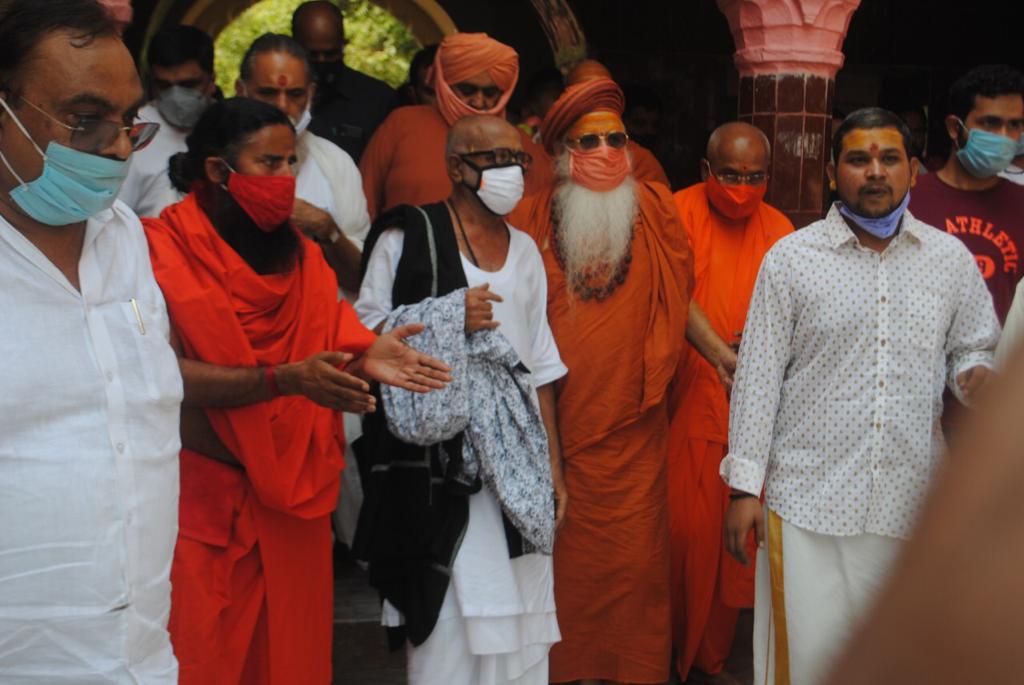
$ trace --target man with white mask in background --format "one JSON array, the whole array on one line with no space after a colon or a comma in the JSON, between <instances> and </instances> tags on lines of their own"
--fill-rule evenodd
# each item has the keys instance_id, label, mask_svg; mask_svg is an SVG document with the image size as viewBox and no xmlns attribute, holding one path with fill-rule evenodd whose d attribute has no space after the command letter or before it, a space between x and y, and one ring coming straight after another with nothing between
<instances>
[{"instance_id":1,"label":"man with white mask in background","mask_svg":"<svg viewBox=\"0 0 1024 685\"><path fill-rule=\"evenodd\" d=\"M194 26L176 25L162 30L153 36L147 49L149 101L139 112L139 121L160 123L160 129L149 145L132 157L128 175L119 194L119 199L128 205L140 216L157 216L165 207L179 201L183 196L172 186L168 173L168 159L175 154L186 150L186 138L204 110L212 102L216 86L213 73L214 47L211 37Z\"/></svg>"},{"instance_id":2,"label":"man with white mask in background","mask_svg":"<svg viewBox=\"0 0 1024 685\"><path fill-rule=\"evenodd\" d=\"M337 275L339 284L351 302L358 291L358 276L363 242L370 226L360 173L350 156L339 147L307 130L311 119L310 111L316 87L306 52L298 42L286 35L269 33L255 39L243 58L235 94L272 104L288 115L296 129L297 180L296 203L291 222L303 233L321 244L325 257Z\"/></svg>"},{"instance_id":3,"label":"man with white mask in background","mask_svg":"<svg viewBox=\"0 0 1024 685\"><path fill-rule=\"evenodd\" d=\"M306 51L297 41L285 35L268 33L256 39L243 57L235 93L271 104L287 114L296 129L296 200L291 220L297 229L320 244L327 261L335 272L343 297L354 303L359 287L359 274L363 243L370 226L360 172L350 156L337 145L307 130L311 119L311 108L316 86ZM334 517L335 533L340 541L350 546L362 497L362 489L351 444L362 434L358 415L345 413L346 461L351 467L344 469L338 507Z\"/></svg>"}]
</instances>

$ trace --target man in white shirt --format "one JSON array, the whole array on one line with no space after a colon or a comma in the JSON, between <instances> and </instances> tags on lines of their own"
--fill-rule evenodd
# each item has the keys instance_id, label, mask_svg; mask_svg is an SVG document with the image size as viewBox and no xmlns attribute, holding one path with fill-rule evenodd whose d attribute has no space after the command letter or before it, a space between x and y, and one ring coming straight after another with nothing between
<instances>
[{"instance_id":1,"label":"man in white shirt","mask_svg":"<svg viewBox=\"0 0 1024 685\"><path fill-rule=\"evenodd\" d=\"M816 684L850 628L868 606L910 530L945 447L939 422L944 385L968 403L987 379L999 330L991 298L970 253L958 239L917 220L906 210L918 163L907 156L909 132L896 114L871 107L850 114L836 132L828 175L840 199L825 218L777 242L764 259L746 322L731 401L729 451L720 468L734 499L726 516L726 545L745 564L744 544L751 527L756 527L758 543L754 640L755 682ZM766 515L757 499L764 488Z\"/></svg>"},{"instance_id":2,"label":"man in white shirt","mask_svg":"<svg viewBox=\"0 0 1024 685\"><path fill-rule=\"evenodd\" d=\"M305 50L292 37L276 34L264 34L253 43L243 58L235 93L276 106L288 115L297 131L296 206L291 220L298 229L321 244L325 257L337 275L339 284L352 301L358 290L362 245L370 226L360 173L350 156L339 147L307 130L311 118L310 110L316 86Z\"/></svg>"},{"instance_id":3,"label":"man in white shirt","mask_svg":"<svg viewBox=\"0 0 1024 685\"><path fill-rule=\"evenodd\" d=\"M149 101L139 112L139 120L160 123L159 132L147 147L132 157L128 175L118 196L140 216L158 216L165 207L182 199L183 195L172 186L168 174L168 159L175 154L186 150L186 138L202 113L212 100L216 86L213 73L214 50L213 41L206 33L192 26L180 25L164 29L154 35L147 49Z\"/></svg>"},{"instance_id":4,"label":"man in white shirt","mask_svg":"<svg viewBox=\"0 0 1024 685\"><path fill-rule=\"evenodd\" d=\"M461 453L462 437L426 449L391 438L381 417L376 430L368 417L366 438L373 447L372 475L355 547L369 558L371 582L384 598L383 624L390 629L393 647L408 644L408 680L413 685L544 685L548 684L548 649L561 638L555 615L552 556L524 549L523 538L503 516L497 495L485 484L469 494L452 483L451 474L431 467L432 452ZM567 504L557 427L554 382L567 374L546 318L547 281L541 256L533 240L503 219L522 197L524 167L530 164L517 129L495 116L468 116L449 129L446 166L454 188L448 201L417 208L402 206L383 216L369 239L370 254L356 309L365 326L378 327L398 305L413 304L431 296L431 267L438 297L466 286L465 334L495 328L505 336L531 374L549 445L553 486L551 516L560 524ZM433 478L419 479L428 470Z\"/></svg>"},{"instance_id":5,"label":"man in white shirt","mask_svg":"<svg viewBox=\"0 0 1024 685\"><path fill-rule=\"evenodd\" d=\"M0 11L0 71L3 81L0 111L0 352L6 364L0 409L0 683L175 683L179 672L166 629L170 604L169 572L177 529L179 425L182 382L171 346L166 306L151 269L147 244L137 217L115 198L132 151L152 138L154 125L133 125L143 94L133 60L101 5L81 0L11 0Z\"/></svg>"}]
</instances>

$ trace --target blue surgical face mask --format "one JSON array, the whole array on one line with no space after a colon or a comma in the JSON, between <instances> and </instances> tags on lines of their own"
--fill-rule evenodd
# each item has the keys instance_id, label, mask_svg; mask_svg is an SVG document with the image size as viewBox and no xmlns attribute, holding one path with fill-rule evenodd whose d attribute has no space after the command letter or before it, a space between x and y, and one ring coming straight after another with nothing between
<instances>
[{"instance_id":1,"label":"blue surgical face mask","mask_svg":"<svg viewBox=\"0 0 1024 685\"><path fill-rule=\"evenodd\" d=\"M128 171L128 161L107 158L87 153L50 141L44 154L4 99L0 97L0 103L25 137L29 140L44 160L43 173L37 178L26 183L1 152L0 160L21 184L9 193L10 197L26 215L43 224L53 226L64 226L81 222L112 206Z\"/></svg>"},{"instance_id":2,"label":"blue surgical face mask","mask_svg":"<svg viewBox=\"0 0 1024 685\"><path fill-rule=\"evenodd\" d=\"M902 201L893 211L882 217L875 218L863 217L853 212L843 203L838 203L838 210L840 214L854 222L858 226L870 234L880 239L886 239L892 236L897 229L910 200L909 190Z\"/></svg>"},{"instance_id":3,"label":"blue surgical face mask","mask_svg":"<svg viewBox=\"0 0 1024 685\"><path fill-rule=\"evenodd\" d=\"M977 129L967 129L961 121L960 126L968 133L966 145L957 151L957 157L964 168L970 175L980 179L989 178L998 174L1006 169L1018 153L1018 142L1008 137Z\"/></svg>"}]
</instances>

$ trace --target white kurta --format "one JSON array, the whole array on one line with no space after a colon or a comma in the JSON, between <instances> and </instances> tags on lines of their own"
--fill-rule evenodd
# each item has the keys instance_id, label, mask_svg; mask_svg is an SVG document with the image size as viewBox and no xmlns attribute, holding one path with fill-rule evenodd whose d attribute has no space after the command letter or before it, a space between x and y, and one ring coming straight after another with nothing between
<instances>
[{"instance_id":1,"label":"white kurta","mask_svg":"<svg viewBox=\"0 0 1024 685\"><path fill-rule=\"evenodd\" d=\"M140 109L137 120L159 123L161 128L146 147L132 155L128 174L118 195L119 199L124 202L139 216L156 217L166 207L181 200L185 195L173 187L168 176L168 161L172 155L187 151L186 138L189 132L174 127L165 120L154 105L148 104Z\"/></svg>"},{"instance_id":2,"label":"white kurta","mask_svg":"<svg viewBox=\"0 0 1024 685\"><path fill-rule=\"evenodd\" d=\"M298 159L298 169L296 179L296 196L330 214L341 232L361 250L370 226L361 175L357 166L346 152L334 144L307 131L297 140L296 151Z\"/></svg>"},{"instance_id":3,"label":"white kurta","mask_svg":"<svg viewBox=\"0 0 1024 685\"><path fill-rule=\"evenodd\" d=\"M175 354L168 343L169 325L165 304L152 272L146 240L137 217L122 203L88 221L80 267L80 292L20 233L0 218L0 356L4 361L4 392L0 397L0 680L4 684L175 683L177 667L166 628L170 606L170 568L177 531L179 424L182 383Z\"/></svg>"},{"instance_id":4,"label":"white kurta","mask_svg":"<svg viewBox=\"0 0 1024 685\"><path fill-rule=\"evenodd\" d=\"M508 555L499 502L486 487L479 492L471 496L468 527L454 562L452 577L435 629L423 645L409 649L409 682L415 685L501 685L508 683L545 685L548 681L547 655L551 645L560 639L555 612L551 557L533 553L511 560ZM470 288L488 282L490 290L503 297L503 302L494 302L494 319L532 374L535 388L554 381L568 372L560 358L546 316L547 282L542 260L532 238L510 226L510 248L504 266L496 272L481 271L463 256L462 264ZM398 229L382 233L369 260L356 309L363 323L372 329L392 310L392 289L405 235ZM385 601L384 625L400 625L401 615Z\"/></svg>"}]
</instances>

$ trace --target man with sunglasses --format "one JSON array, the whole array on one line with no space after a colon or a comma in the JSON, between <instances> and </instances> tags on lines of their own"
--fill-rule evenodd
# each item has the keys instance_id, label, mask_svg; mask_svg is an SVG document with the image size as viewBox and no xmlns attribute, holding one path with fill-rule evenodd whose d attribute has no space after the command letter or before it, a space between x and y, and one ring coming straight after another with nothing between
<instances>
[{"instance_id":1,"label":"man with sunglasses","mask_svg":"<svg viewBox=\"0 0 1024 685\"><path fill-rule=\"evenodd\" d=\"M365 420L372 467L355 550L370 562L370 579L384 599L384 620L394 646L408 645L408 675L411 685L489 683L548 684L548 647L560 637L555 614L551 555L523 547L525 537L502 512L511 503L485 482L469 489L448 478L433 456L440 447L455 464L462 454L463 434L430 449L400 442L390 434L382 411ZM555 414L555 382L566 373L546 318L547 287L544 266L534 241L503 219L523 194L525 172L531 161L517 128L494 116L466 116L450 127L445 162L451 190L448 200L418 208L402 206L382 216L368 237L366 270L356 308L362 322L372 327L382 324L394 308L466 288L464 329L468 336L497 328L529 371L543 426L522 419L523 427L548 433L553 506L545 512L559 526L567 506Z\"/></svg>"},{"instance_id":2,"label":"man with sunglasses","mask_svg":"<svg viewBox=\"0 0 1024 685\"><path fill-rule=\"evenodd\" d=\"M139 120L160 123L159 133L145 150L133 156L128 175L118 196L140 216L155 217L166 207L181 200L183 195L173 187L168 171L168 161L173 155L186 150L186 138L204 110L213 100L216 88L213 71L214 45L210 36L194 26L178 25L163 29L154 35L147 48L148 90L150 101L139 111Z\"/></svg>"},{"instance_id":3,"label":"man with sunglasses","mask_svg":"<svg viewBox=\"0 0 1024 685\"><path fill-rule=\"evenodd\" d=\"M551 681L644 683L667 681L671 646L666 466L668 389L682 351L692 277L690 250L667 187L657 182L639 182L631 175L627 136L621 119L624 103L621 89L610 79L593 79L569 86L547 113L541 127L544 144L555 158L558 184L523 201L510 220L531 233L540 248L548 277L548 318L569 373L557 386L557 410L570 508L555 543L555 598L563 640L551 650Z\"/></svg>"},{"instance_id":4,"label":"man with sunglasses","mask_svg":"<svg viewBox=\"0 0 1024 685\"><path fill-rule=\"evenodd\" d=\"M480 33L458 33L446 37L437 48L429 81L435 92L435 104L399 108L393 111L373 135L360 161L365 193L371 219L390 208L403 204L419 205L443 200L450 191L447 173L443 163L445 143L449 127L462 117L473 114L487 114L505 117L505 109L517 82L519 70L518 56L514 49ZM537 161L526 176L526 195L547 186L551 179L551 173L542 149L523 132L523 149Z\"/></svg>"},{"instance_id":5,"label":"man with sunglasses","mask_svg":"<svg viewBox=\"0 0 1024 685\"><path fill-rule=\"evenodd\" d=\"M153 137L155 124L132 124L144 97L133 60L103 7L93 0L11 0L0 11L0 310L3 322L0 347L5 364L5 390L0 405L0 521L0 682L175 683L179 672L166 629L170 602L169 574L177 526L179 426L182 381L170 343L167 310L150 265L147 244L137 216L116 198L132 153Z\"/></svg>"},{"instance_id":6,"label":"man with sunglasses","mask_svg":"<svg viewBox=\"0 0 1024 685\"><path fill-rule=\"evenodd\" d=\"M773 243L793 231L791 222L782 213L763 201L768 182L769 142L760 129L744 122L722 124L711 134L700 170L704 181L674 194L675 204L693 250L695 281L693 303L687 323L688 347L680 362L670 407L671 430L668 455L669 510L671 539L673 635L679 679L686 682L691 666L728 683L729 674L720 674L730 653L740 608L753 606L753 570L736 562L723 547L722 521L729 502L729 491L717 474L726 450L729 412L727 393L736 364L736 351L761 261Z\"/></svg>"},{"instance_id":7,"label":"man with sunglasses","mask_svg":"<svg viewBox=\"0 0 1024 685\"><path fill-rule=\"evenodd\" d=\"M631 137L628 142L633 177L639 181L648 181L659 182L667 188L671 187L669 180L661 164L651 151ZM596 60L588 59L580 62L568 74L566 82L570 85L596 79L605 79L614 80L609 69Z\"/></svg>"}]
</instances>

